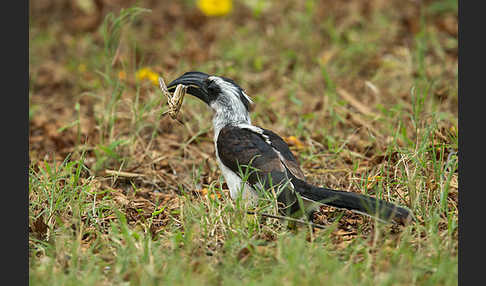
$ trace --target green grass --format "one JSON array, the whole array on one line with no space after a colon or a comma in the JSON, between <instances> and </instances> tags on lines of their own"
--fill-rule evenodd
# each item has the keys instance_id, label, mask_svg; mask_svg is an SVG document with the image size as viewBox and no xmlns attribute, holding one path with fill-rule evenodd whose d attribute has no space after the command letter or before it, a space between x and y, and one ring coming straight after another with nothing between
<instances>
[{"instance_id":1,"label":"green grass","mask_svg":"<svg viewBox=\"0 0 486 286\"><path fill-rule=\"evenodd\" d=\"M29 39L30 86L29 103L30 136L29 203L29 277L31 285L154 285L158 284L215 285L455 285L458 281L458 190L457 87L457 38L437 23L445 19L457 19L457 2L437 1L426 5L419 13L403 1L378 2L369 7L361 1L349 1L338 7L327 1L281 1L265 5L250 1L238 1L239 8L226 17L199 19L193 2L147 5L143 0L139 5L152 11L131 7L111 11L96 31L64 32L62 18L54 18L48 28L42 26L44 15L32 12ZM199 70L234 78L254 100L252 123L275 131L290 142L310 183L367 194L411 208L418 221L406 227L386 225L346 212L324 207L313 221L327 225L325 230L311 230L307 225L292 230L278 220L248 215L245 202L231 200L214 158L210 110L194 98L186 97L180 116L183 125L160 115L167 108L157 86L135 77L138 70L149 66L168 81L189 70ZM261 200L257 211L276 213L271 195ZM343 90L372 113L366 113L343 95ZM402 18L419 24L411 29Z\"/></svg>"},{"instance_id":2,"label":"green grass","mask_svg":"<svg viewBox=\"0 0 486 286\"><path fill-rule=\"evenodd\" d=\"M84 168L81 161L62 164L56 171L46 163L45 170L30 173L31 194L40 196L33 198L33 202L47 201L49 206L43 215L48 218L50 232L48 242L32 238L31 257L40 257L31 261L31 282L37 284L74 285L102 282L121 283L125 281L142 285L158 283L194 284L244 283L269 284L285 283L292 284L319 284L324 281L331 285L374 285L447 284L457 279L457 259L451 251L457 242L450 233L437 233L441 213L429 214L425 224L407 228L398 234L391 234L387 227L377 224L374 238L361 235L344 248L336 250L329 234L337 225L331 224L327 230L314 234L303 228L299 233L290 232L275 223L263 223L247 214L235 203L226 199L222 201L205 198L195 202L184 195L180 213L173 212L178 218L171 221L162 232L154 236L150 231L151 220L167 210L155 214L151 217L130 226L123 212L113 202L108 191L99 201L94 198L96 191L91 187L89 178L82 184L78 182ZM115 217L107 226L103 225L108 216ZM265 236L275 236L277 240L269 242ZM217 187L212 186L210 192L217 192ZM427 236L425 242L421 237L424 232ZM31 209L36 209L35 202Z\"/></svg>"}]
</instances>

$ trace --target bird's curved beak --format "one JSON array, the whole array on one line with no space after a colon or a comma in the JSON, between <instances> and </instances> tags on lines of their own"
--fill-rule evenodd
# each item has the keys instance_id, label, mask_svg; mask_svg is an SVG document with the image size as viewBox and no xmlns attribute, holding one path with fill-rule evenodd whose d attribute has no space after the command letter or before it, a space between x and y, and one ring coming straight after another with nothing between
<instances>
[{"instance_id":1,"label":"bird's curved beak","mask_svg":"<svg viewBox=\"0 0 486 286\"><path fill-rule=\"evenodd\" d=\"M188 87L186 93L187 93L200 99L209 105L209 96L206 81L209 75L202 72L193 71L191 72L186 72L181 76L171 82L167 87L168 91L172 93L174 92L178 84L184 85Z\"/></svg>"}]
</instances>

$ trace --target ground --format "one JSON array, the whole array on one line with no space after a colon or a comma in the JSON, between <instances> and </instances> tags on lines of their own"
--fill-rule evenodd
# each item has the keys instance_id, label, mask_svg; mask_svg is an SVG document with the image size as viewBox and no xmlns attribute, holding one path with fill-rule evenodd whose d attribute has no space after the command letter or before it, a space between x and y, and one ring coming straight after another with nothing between
<instances>
[{"instance_id":1,"label":"ground","mask_svg":"<svg viewBox=\"0 0 486 286\"><path fill-rule=\"evenodd\" d=\"M138 1L108 0L40 1L30 2L29 59L29 273L31 284L86 285L137 284L214 284L457 285L458 216L458 113L457 1L254 1L233 1L232 12L221 16L206 16L193 1ZM157 77L162 75L167 82L192 69L233 78L253 98L252 122L282 135L297 157L308 180L317 185L372 195L411 208L417 221L407 226L386 225L353 213L322 206L312 220L326 229L290 228L283 221L247 214L245 205L231 200L215 160L210 110L198 100L187 95L177 121L160 115L167 109L166 100L158 88ZM273 202L263 201L255 211L275 214Z\"/></svg>"}]
</instances>

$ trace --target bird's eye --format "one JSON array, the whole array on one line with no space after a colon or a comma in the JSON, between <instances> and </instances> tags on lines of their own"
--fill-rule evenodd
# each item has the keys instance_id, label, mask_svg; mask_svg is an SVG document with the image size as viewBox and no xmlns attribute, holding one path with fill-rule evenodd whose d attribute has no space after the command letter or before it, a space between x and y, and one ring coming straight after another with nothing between
<instances>
[{"instance_id":1,"label":"bird's eye","mask_svg":"<svg viewBox=\"0 0 486 286\"><path fill-rule=\"evenodd\" d=\"M208 80L208 85L207 83L208 88L208 92L209 91L215 92L219 90L219 87L216 82L212 80Z\"/></svg>"}]
</instances>

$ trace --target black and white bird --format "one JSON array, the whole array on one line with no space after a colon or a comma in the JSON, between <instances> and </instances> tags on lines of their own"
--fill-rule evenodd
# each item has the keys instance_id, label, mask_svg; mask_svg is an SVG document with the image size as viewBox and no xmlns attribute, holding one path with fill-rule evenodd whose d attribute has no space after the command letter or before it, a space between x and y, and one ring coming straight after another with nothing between
<instances>
[{"instance_id":1,"label":"black and white bird","mask_svg":"<svg viewBox=\"0 0 486 286\"><path fill-rule=\"evenodd\" d=\"M408 209L388 202L352 192L334 190L313 185L307 182L296 158L292 153L284 140L272 131L252 125L249 114L251 99L239 85L229 78L209 75L202 72L192 71L184 74L170 83L167 87L170 92L174 92L178 84L187 86L187 93L198 98L207 104L213 111L214 141L217 161L229 189L231 198L235 199L240 196L247 200L255 200L262 192L275 191L280 212L286 215L292 216L301 210L297 194L301 197L306 213L309 214L320 204L348 210L370 216L385 221L393 221L401 223L407 223L413 219L413 214Z\"/></svg>"}]
</instances>

